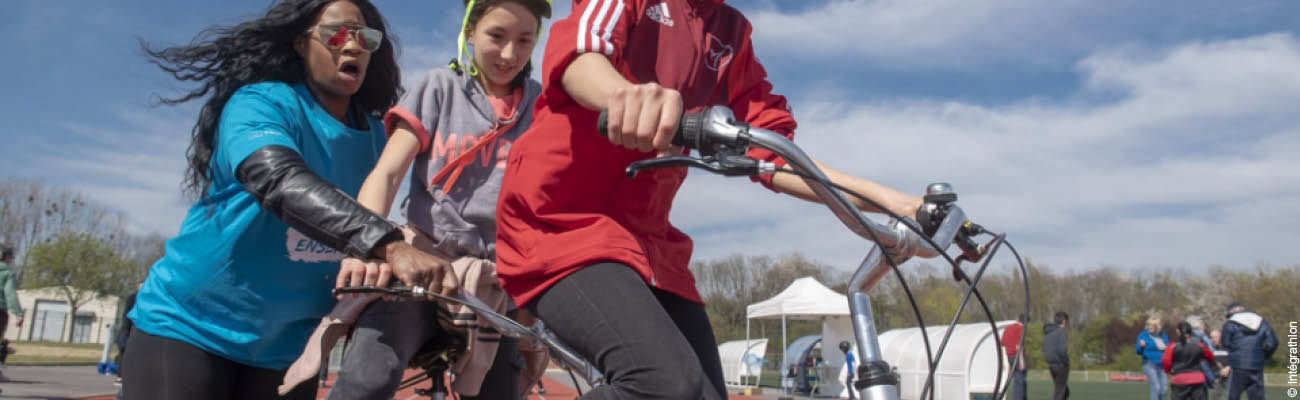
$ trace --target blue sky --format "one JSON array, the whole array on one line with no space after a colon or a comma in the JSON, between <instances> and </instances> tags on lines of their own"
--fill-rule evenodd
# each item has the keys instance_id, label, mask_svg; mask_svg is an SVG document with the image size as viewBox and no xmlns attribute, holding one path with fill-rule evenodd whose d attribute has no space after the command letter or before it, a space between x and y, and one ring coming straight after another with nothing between
<instances>
[{"instance_id":1,"label":"blue sky","mask_svg":"<svg viewBox=\"0 0 1300 400\"><path fill-rule=\"evenodd\" d=\"M815 157L835 167L914 193L933 181L953 182L969 215L990 228L1006 232L1024 255L1055 267L1076 270L1108 265L1136 268L1279 265L1297 264L1292 248L1300 236L1300 56L1300 3L1291 0L1187 1L876 0L858 1L751 0L730 2L754 22L756 48L779 92L789 96L800 124L796 140ZM211 23L229 24L264 11L267 1L181 2L123 0L111 2L22 0L5 4L9 23L0 27L8 60L0 65L5 80L0 117L8 123L0 150L0 176L33 179L74 187L127 214L136 230L174 234L187 206L179 192L185 149L198 104L151 108L152 96L175 94L179 86L141 57L137 37L158 45L183 44ZM733 253L772 254L797 251L846 269L855 266L867 247L817 206L774 195L744 179L724 179L693 171L674 206L673 221L696 238L696 259ZM377 0L402 46L400 61L407 74L442 65L453 55L461 8L450 0ZM568 16L568 1L557 1L556 17Z\"/></svg>"}]
</instances>

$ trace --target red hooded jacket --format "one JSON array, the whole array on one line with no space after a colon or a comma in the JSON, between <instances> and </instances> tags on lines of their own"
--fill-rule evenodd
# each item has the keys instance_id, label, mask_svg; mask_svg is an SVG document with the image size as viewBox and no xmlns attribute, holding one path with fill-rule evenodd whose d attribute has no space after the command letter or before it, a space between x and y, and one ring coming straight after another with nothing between
<instances>
[{"instance_id":1,"label":"red hooded jacket","mask_svg":"<svg viewBox=\"0 0 1300 400\"><path fill-rule=\"evenodd\" d=\"M654 82L679 91L688 112L716 104L728 105L740 120L791 136L796 126L784 97L771 93L772 87L751 46L751 26L740 12L715 0L576 0L569 17L554 23L549 34L542 73L543 92L538 99L532 126L511 148L498 206L497 253L500 283L519 305L526 304L568 274L599 261L615 261L631 266L649 285L699 303L700 299L688 266L692 250L692 240L668 221L672 201L686 174L685 168L644 171L631 180L623 172L630 162L655 156L613 145L596 131L597 112L583 108L564 91L561 79L569 63L580 53L601 52L627 80L636 83ZM749 155L783 164L768 151L754 150ZM770 187L770 175L755 179Z\"/></svg>"}]
</instances>

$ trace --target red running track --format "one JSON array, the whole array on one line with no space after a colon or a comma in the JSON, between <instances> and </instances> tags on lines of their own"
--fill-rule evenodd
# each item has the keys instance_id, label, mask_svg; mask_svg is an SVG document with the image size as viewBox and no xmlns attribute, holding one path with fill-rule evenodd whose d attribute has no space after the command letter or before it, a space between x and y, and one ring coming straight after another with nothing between
<instances>
[{"instance_id":1,"label":"red running track","mask_svg":"<svg viewBox=\"0 0 1300 400\"><path fill-rule=\"evenodd\" d=\"M534 394L528 395L528 400L569 400L578 398L576 390L558 381L543 376L543 384L546 389L546 396L539 396ZM398 392L393 398L399 400L408 400L425 399L414 394L415 387ZM336 376L331 375L325 386L318 390L318 399L324 399L328 393L328 389ZM729 396L729 400L757 400L758 398L733 394ZM113 400L114 396L109 395L85 398L84 400ZM421 370L411 369L407 371L406 378L423 374ZM425 382L415 386L420 388L427 388L429 383Z\"/></svg>"}]
</instances>

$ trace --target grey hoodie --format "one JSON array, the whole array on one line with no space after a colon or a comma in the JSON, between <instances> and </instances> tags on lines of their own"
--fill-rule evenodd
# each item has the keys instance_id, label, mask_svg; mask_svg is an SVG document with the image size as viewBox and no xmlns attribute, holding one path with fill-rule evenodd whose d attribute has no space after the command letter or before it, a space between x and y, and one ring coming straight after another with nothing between
<instances>
[{"instance_id":1,"label":"grey hoodie","mask_svg":"<svg viewBox=\"0 0 1300 400\"><path fill-rule=\"evenodd\" d=\"M411 178L410 193L403 205L403 212L409 223L430 235L436 247L452 256L470 256L493 260L496 228L495 209L510 145L526 130L531 122L534 102L542 89L537 81L529 79L523 85L521 98L513 116L501 121L491 106L481 85L466 73L460 73L444 67L437 67L426 72L413 83L384 120L389 132L393 131L397 119L404 119L414 128L421 141L421 151L416 155ZM469 162L459 174L454 174L454 184L444 189L449 179L445 177L437 182L432 181L444 167L475 147L482 140L498 129L504 130L499 136L475 150Z\"/></svg>"}]
</instances>

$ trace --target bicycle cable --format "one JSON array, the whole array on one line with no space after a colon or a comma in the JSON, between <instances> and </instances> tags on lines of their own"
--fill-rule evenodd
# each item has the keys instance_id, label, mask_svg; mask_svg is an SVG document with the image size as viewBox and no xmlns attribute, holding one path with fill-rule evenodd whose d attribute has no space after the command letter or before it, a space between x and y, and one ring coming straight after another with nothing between
<instances>
[{"instance_id":1,"label":"bicycle cable","mask_svg":"<svg viewBox=\"0 0 1300 400\"><path fill-rule=\"evenodd\" d=\"M954 313L952 321L940 344L935 363L935 367L942 356L951 337L954 328L962 315L972 293L976 293L977 298L982 300L982 295L978 295L977 285L982 276L1005 237L1005 234L995 236L994 240L998 242L989 252L986 256L970 286L964 294L961 302ZM994 382L1000 382L1002 378L1001 374L1003 365L1001 355L1003 351L1000 341L996 341L995 350L997 355L997 370ZM987 304L981 301L981 305L988 316L993 332L997 332L997 327L991 312L987 307ZM926 380L925 388L933 388L933 377ZM998 391L996 383L993 396L996 396Z\"/></svg>"},{"instance_id":2,"label":"bicycle cable","mask_svg":"<svg viewBox=\"0 0 1300 400\"><path fill-rule=\"evenodd\" d=\"M1027 330L1028 317L1030 314L1030 289L1027 269L1020 255L1013 245L1009 241L1005 241L1006 245L1013 254L1018 264L1022 277L1022 285L1024 289L1025 307L1023 315L1025 321L1018 321L1022 326L1017 348L1017 355L1015 359L1011 361L1011 367L1015 369L1024 351L1024 340ZM995 395L993 400L1001 400L1001 397L1005 397L1008 390L1003 390L1000 397ZM1004 386L1008 389L1012 383L1010 378Z\"/></svg>"},{"instance_id":3,"label":"bicycle cable","mask_svg":"<svg viewBox=\"0 0 1300 400\"><path fill-rule=\"evenodd\" d=\"M578 397L581 397L583 394L582 390L577 380L575 375L571 369L565 368L574 385L574 387L577 392Z\"/></svg>"},{"instance_id":4,"label":"bicycle cable","mask_svg":"<svg viewBox=\"0 0 1300 400\"><path fill-rule=\"evenodd\" d=\"M958 278L968 284L969 288L960 307L957 316L948 328L938 354L933 354L930 348L927 330L920 315L919 308L916 304L897 265L888 252L882 250L886 259L900 281L917 317L926 349L929 369L926 388L921 390L923 398L928 388L929 398L934 398L934 388L932 384L938 360L945 348L947 341L959 318L960 313L968 302L970 294L974 294L986 315L995 332L997 332L996 322L984 298L977 288L978 279L973 281L963 273L955 273ZM897 220L902 220L902 217L873 200L828 179L783 167L775 170L815 181L823 185L843 192L879 209L885 214ZM909 224L903 224L935 249L956 270L960 272L960 267L956 260L941 249L932 239ZM1001 380L1002 361L999 355L995 382ZM985 261L978 274L982 273L992 259L991 254ZM1003 350L1000 341L996 342L996 350L1000 355ZM1023 276L1023 263L1019 258L1019 253L1013 251L1016 255L1017 261L1021 263ZM877 241L874 233L868 230L872 241ZM1027 274L1024 283L1028 295ZM1002 238L997 246L1005 242L1003 233ZM1026 296L1026 310L1028 310L1028 296ZM994 396L998 392L995 387Z\"/></svg>"}]
</instances>

